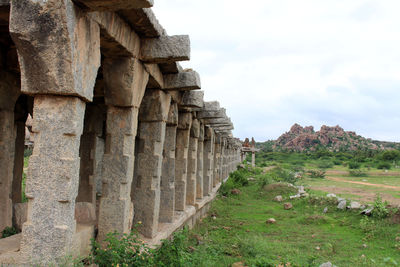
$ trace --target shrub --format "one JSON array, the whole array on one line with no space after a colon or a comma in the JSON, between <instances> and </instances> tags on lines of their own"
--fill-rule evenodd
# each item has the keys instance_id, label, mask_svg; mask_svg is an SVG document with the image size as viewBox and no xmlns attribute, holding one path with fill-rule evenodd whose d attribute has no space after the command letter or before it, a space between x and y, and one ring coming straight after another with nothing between
<instances>
[{"instance_id":1,"label":"shrub","mask_svg":"<svg viewBox=\"0 0 400 267\"><path fill-rule=\"evenodd\" d=\"M322 170L308 170L307 173L308 174L310 178L325 178L325 176L326 172Z\"/></svg>"},{"instance_id":2,"label":"shrub","mask_svg":"<svg viewBox=\"0 0 400 267\"><path fill-rule=\"evenodd\" d=\"M18 233L17 229L13 227L6 227L1 233L1 238L6 238L14 235Z\"/></svg>"},{"instance_id":3,"label":"shrub","mask_svg":"<svg viewBox=\"0 0 400 267\"><path fill-rule=\"evenodd\" d=\"M328 160L322 160L324 161L319 161L321 162L317 163L317 167L321 169L325 169L332 168L334 166L333 162L332 162Z\"/></svg>"},{"instance_id":4,"label":"shrub","mask_svg":"<svg viewBox=\"0 0 400 267\"><path fill-rule=\"evenodd\" d=\"M219 193L223 196L227 196L231 194L231 190L238 186L236 185L232 179L228 179L225 183L223 183L219 189Z\"/></svg>"},{"instance_id":5,"label":"shrub","mask_svg":"<svg viewBox=\"0 0 400 267\"><path fill-rule=\"evenodd\" d=\"M273 180L279 182L285 182L294 184L300 178L296 177L296 176L294 172L280 167L276 167L268 172L267 175Z\"/></svg>"},{"instance_id":6,"label":"shrub","mask_svg":"<svg viewBox=\"0 0 400 267\"><path fill-rule=\"evenodd\" d=\"M379 162L377 165L377 169L391 169L391 164L388 162Z\"/></svg>"},{"instance_id":7,"label":"shrub","mask_svg":"<svg viewBox=\"0 0 400 267\"><path fill-rule=\"evenodd\" d=\"M241 186L249 185L248 184L248 177L249 175L247 171L243 169L240 169L230 174L231 179L237 184Z\"/></svg>"},{"instance_id":8,"label":"shrub","mask_svg":"<svg viewBox=\"0 0 400 267\"><path fill-rule=\"evenodd\" d=\"M139 240L137 232L134 231L130 234L120 234L116 232L107 234L105 241L105 247L103 248L92 238L92 253L90 257L90 263L96 264L100 267L115 266L152 266L153 260L151 256L152 250Z\"/></svg>"},{"instance_id":9,"label":"shrub","mask_svg":"<svg viewBox=\"0 0 400 267\"><path fill-rule=\"evenodd\" d=\"M259 188L263 188L267 185L271 184L273 181L273 179L270 174L263 174L265 175L260 175L256 177L258 185L261 187Z\"/></svg>"},{"instance_id":10,"label":"shrub","mask_svg":"<svg viewBox=\"0 0 400 267\"><path fill-rule=\"evenodd\" d=\"M388 202L386 201L383 202L381 196L378 194L373 204L372 216L375 218L383 219L384 218L388 217L388 216L390 212L388 208L387 209Z\"/></svg>"},{"instance_id":11,"label":"shrub","mask_svg":"<svg viewBox=\"0 0 400 267\"><path fill-rule=\"evenodd\" d=\"M367 177L368 175L367 173L362 171L363 170L350 170L349 172L349 176L354 177Z\"/></svg>"},{"instance_id":12,"label":"shrub","mask_svg":"<svg viewBox=\"0 0 400 267\"><path fill-rule=\"evenodd\" d=\"M359 169L361 166L362 165L358 162L354 161L349 161L351 162L348 162L349 169Z\"/></svg>"},{"instance_id":13,"label":"shrub","mask_svg":"<svg viewBox=\"0 0 400 267\"><path fill-rule=\"evenodd\" d=\"M334 159L333 162L334 165L341 165L342 163L342 161L338 159Z\"/></svg>"}]
</instances>

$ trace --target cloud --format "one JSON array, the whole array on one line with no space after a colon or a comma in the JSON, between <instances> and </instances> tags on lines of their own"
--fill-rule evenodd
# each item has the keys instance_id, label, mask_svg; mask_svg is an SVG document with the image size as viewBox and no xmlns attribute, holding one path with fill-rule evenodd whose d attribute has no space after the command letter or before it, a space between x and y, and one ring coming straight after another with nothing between
<instances>
[{"instance_id":1,"label":"cloud","mask_svg":"<svg viewBox=\"0 0 400 267\"><path fill-rule=\"evenodd\" d=\"M397 103L400 96L400 36L398 32L400 21L398 14L400 2L393 0L352 0L306 0L302 1L290 0L255 0L250 3L237 0L156 0L154 9L161 23L170 34L190 34L192 45L192 60L183 64L200 72L206 100L219 100L235 124L234 135L242 138L254 136L259 141L276 138L296 122L318 127L323 124L334 125L339 124L347 130L353 130L367 137L383 140L400 141L400 110Z\"/></svg>"}]
</instances>

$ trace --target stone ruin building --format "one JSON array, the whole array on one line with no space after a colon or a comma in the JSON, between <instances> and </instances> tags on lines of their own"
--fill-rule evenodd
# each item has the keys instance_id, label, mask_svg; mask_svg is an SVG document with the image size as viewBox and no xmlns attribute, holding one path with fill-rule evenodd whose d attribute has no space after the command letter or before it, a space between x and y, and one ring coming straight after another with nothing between
<instances>
[{"instance_id":1,"label":"stone ruin building","mask_svg":"<svg viewBox=\"0 0 400 267\"><path fill-rule=\"evenodd\" d=\"M101 242L109 232L129 233L134 224L141 222L140 233L149 244L157 244L185 225L191 226L206 213L221 183L240 161L241 142L232 137L233 124L218 102L204 102L198 73L189 69L183 70L178 61L190 60L190 41L187 35L169 36L152 13L153 0L0 0L0 231L10 225L21 229L22 233L0 240L0 264L33 264L45 265L67 255L86 255L90 248L90 238L95 237ZM30 158L25 191L28 203L21 203L21 182L23 170L25 126L28 115L32 116L33 153Z\"/></svg>"},{"instance_id":2,"label":"stone ruin building","mask_svg":"<svg viewBox=\"0 0 400 267\"><path fill-rule=\"evenodd\" d=\"M251 166L254 167L255 167L255 153L261 150L256 148L256 144L254 138L252 137L251 143L247 137L243 143L242 142L241 148L240 161L242 162L245 160L247 153L251 153L251 158L252 156Z\"/></svg>"}]
</instances>

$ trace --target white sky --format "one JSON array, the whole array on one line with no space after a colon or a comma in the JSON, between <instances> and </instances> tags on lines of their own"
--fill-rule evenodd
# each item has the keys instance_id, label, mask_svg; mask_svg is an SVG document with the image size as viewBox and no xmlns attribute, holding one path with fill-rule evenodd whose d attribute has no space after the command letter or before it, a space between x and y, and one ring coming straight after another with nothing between
<instances>
[{"instance_id":1,"label":"white sky","mask_svg":"<svg viewBox=\"0 0 400 267\"><path fill-rule=\"evenodd\" d=\"M275 139L295 123L319 127L324 124L333 126L338 124L346 130L356 131L360 135L380 140L400 141L400 0L283 0L155 0L154 11L169 35L190 34L192 50L191 61L182 63L183 67L192 68L200 73L206 101L218 100L225 107L235 126L234 135L242 139L254 136L257 141Z\"/></svg>"}]
</instances>

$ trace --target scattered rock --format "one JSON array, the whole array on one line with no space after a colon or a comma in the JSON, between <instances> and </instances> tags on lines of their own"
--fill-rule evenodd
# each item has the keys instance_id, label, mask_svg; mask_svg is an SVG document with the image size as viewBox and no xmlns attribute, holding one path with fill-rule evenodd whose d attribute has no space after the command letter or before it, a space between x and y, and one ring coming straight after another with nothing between
<instances>
[{"instance_id":1,"label":"scattered rock","mask_svg":"<svg viewBox=\"0 0 400 267\"><path fill-rule=\"evenodd\" d=\"M232 189L231 192L232 195L240 195L241 193L242 192L238 189Z\"/></svg>"},{"instance_id":2,"label":"scattered rock","mask_svg":"<svg viewBox=\"0 0 400 267\"><path fill-rule=\"evenodd\" d=\"M346 208L346 204L347 204L346 200L341 200L343 201L340 201L337 207L339 209L344 210Z\"/></svg>"},{"instance_id":3,"label":"scattered rock","mask_svg":"<svg viewBox=\"0 0 400 267\"><path fill-rule=\"evenodd\" d=\"M293 205L290 203L284 203L284 208L285 210L289 210L293 208Z\"/></svg>"},{"instance_id":4,"label":"scattered rock","mask_svg":"<svg viewBox=\"0 0 400 267\"><path fill-rule=\"evenodd\" d=\"M244 164L240 164L239 167L240 168L244 169L245 167L245 165Z\"/></svg>"},{"instance_id":5,"label":"scattered rock","mask_svg":"<svg viewBox=\"0 0 400 267\"><path fill-rule=\"evenodd\" d=\"M283 201L283 197L279 195L280 196L276 196L274 199L274 201L278 202L282 202Z\"/></svg>"},{"instance_id":6,"label":"scattered rock","mask_svg":"<svg viewBox=\"0 0 400 267\"><path fill-rule=\"evenodd\" d=\"M322 264L318 267L337 267L331 263L331 262L327 262Z\"/></svg>"},{"instance_id":7,"label":"scattered rock","mask_svg":"<svg viewBox=\"0 0 400 267\"><path fill-rule=\"evenodd\" d=\"M190 246L189 245L188 249L190 252L194 252L196 249L194 247Z\"/></svg>"},{"instance_id":8,"label":"scattered rock","mask_svg":"<svg viewBox=\"0 0 400 267\"><path fill-rule=\"evenodd\" d=\"M349 207L351 208L349 209L360 209L361 205L359 202L353 201L351 202Z\"/></svg>"},{"instance_id":9,"label":"scattered rock","mask_svg":"<svg viewBox=\"0 0 400 267\"><path fill-rule=\"evenodd\" d=\"M224 226L223 229L229 231L231 230L231 227L228 227Z\"/></svg>"},{"instance_id":10,"label":"scattered rock","mask_svg":"<svg viewBox=\"0 0 400 267\"><path fill-rule=\"evenodd\" d=\"M211 216L212 219L215 220L217 219L216 216Z\"/></svg>"},{"instance_id":11,"label":"scattered rock","mask_svg":"<svg viewBox=\"0 0 400 267\"><path fill-rule=\"evenodd\" d=\"M326 197L331 198L337 198L336 194L331 193L326 195L328 196Z\"/></svg>"},{"instance_id":12,"label":"scattered rock","mask_svg":"<svg viewBox=\"0 0 400 267\"><path fill-rule=\"evenodd\" d=\"M328 207L325 207L323 211L323 213L327 213L328 211Z\"/></svg>"},{"instance_id":13,"label":"scattered rock","mask_svg":"<svg viewBox=\"0 0 400 267\"><path fill-rule=\"evenodd\" d=\"M299 189L298 192L300 195L306 193L305 189L304 191L304 186L299 186L298 189Z\"/></svg>"},{"instance_id":14,"label":"scattered rock","mask_svg":"<svg viewBox=\"0 0 400 267\"><path fill-rule=\"evenodd\" d=\"M365 244L362 245L363 248L367 248L367 245Z\"/></svg>"},{"instance_id":15,"label":"scattered rock","mask_svg":"<svg viewBox=\"0 0 400 267\"><path fill-rule=\"evenodd\" d=\"M345 200L345 198L337 197L337 201L340 202L344 200Z\"/></svg>"},{"instance_id":16,"label":"scattered rock","mask_svg":"<svg viewBox=\"0 0 400 267\"><path fill-rule=\"evenodd\" d=\"M248 180L249 181L255 181L257 180L253 177L249 177Z\"/></svg>"},{"instance_id":17,"label":"scattered rock","mask_svg":"<svg viewBox=\"0 0 400 267\"><path fill-rule=\"evenodd\" d=\"M300 194L296 194L298 195L291 196L288 198L293 199L300 198L301 197Z\"/></svg>"},{"instance_id":18,"label":"scattered rock","mask_svg":"<svg viewBox=\"0 0 400 267\"><path fill-rule=\"evenodd\" d=\"M400 241L400 237L398 235L395 239L396 241Z\"/></svg>"},{"instance_id":19,"label":"scattered rock","mask_svg":"<svg viewBox=\"0 0 400 267\"><path fill-rule=\"evenodd\" d=\"M269 224L275 224L276 222L277 221L273 218L271 218L267 220L266 223Z\"/></svg>"},{"instance_id":20,"label":"scattered rock","mask_svg":"<svg viewBox=\"0 0 400 267\"><path fill-rule=\"evenodd\" d=\"M319 250L322 249L318 246L314 248L317 250Z\"/></svg>"},{"instance_id":21,"label":"scattered rock","mask_svg":"<svg viewBox=\"0 0 400 267\"><path fill-rule=\"evenodd\" d=\"M363 210L362 209L361 214L369 216L373 215L372 214L373 208L368 208Z\"/></svg>"}]
</instances>

